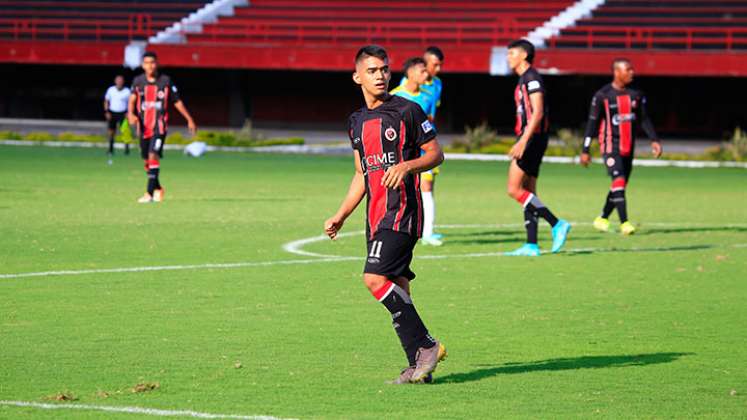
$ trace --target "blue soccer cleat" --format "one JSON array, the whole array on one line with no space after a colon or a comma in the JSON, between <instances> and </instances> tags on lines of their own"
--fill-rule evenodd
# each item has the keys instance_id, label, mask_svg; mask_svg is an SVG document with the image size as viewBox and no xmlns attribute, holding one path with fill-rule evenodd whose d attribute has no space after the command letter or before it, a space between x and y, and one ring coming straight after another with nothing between
<instances>
[{"instance_id":1,"label":"blue soccer cleat","mask_svg":"<svg viewBox=\"0 0 747 420\"><path fill-rule=\"evenodd\" d=\"M553 238L552 253L558 253L564 245L566 241L568 234L571 229L571 224L564 220L559 220L557 224L552 228L552 236Z\"/></svg>"},{"instance_id":2,"label":"blue soccer cleat","mask_svg":"<svg viewBox=\"0 0 747 420\"><path fill-rule=\"evenodd\" d=\"M522 246L516 250L504 253L505 256L522 256L535 257L540 256L540 249L538 245L534 244L527 243Z\"/></svg>"}]
</instances>

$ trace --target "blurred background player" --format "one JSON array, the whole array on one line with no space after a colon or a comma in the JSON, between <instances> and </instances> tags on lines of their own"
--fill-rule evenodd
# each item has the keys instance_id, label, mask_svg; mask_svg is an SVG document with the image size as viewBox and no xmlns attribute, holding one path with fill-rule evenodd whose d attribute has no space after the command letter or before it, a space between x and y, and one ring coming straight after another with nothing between
<instances>
[{"instance_id":1,"label":"blurred background player","mask_svg":"<svg viewBox=\"0 0 747 420\"><path fill-rule=\"evenodd\" d=\"M523 246L514 251L505 254L511 256L540 256L540 251L537 241L538 217L545 219L552 227L553 240L552 253L558 252L564 244L571 227L569 223L556 217L540 200L537 195L537 179L544 154L548 145L549 119L548 107L545 97L546 92L542 77L532 66L535 53L534 45L524 39L512 42L508 47L507 59L510 68L520 77L514 93L517 120L515 130L518 140L509 153L512 158L509 169L507 188L508 194L523 206L527 241Z\"/></svg>"},{"instance_id":2,"label":"blurred background player","mask_svg":"<svg viewBox=\"0 0 747 420\"><path fill-rule=\"evenodd\" d=\"M583 166L588 167L590 160L590 149L593 134L597 132L602 156L612 182L601 215L594 220L593 226L598 230L608 232L610 223L609 217L613 210L617 209L621 224L620 229L623 234L628 235L633 234L636 229L628 220L625 191L632 171L633 165L637 120L651 141L652 153L656 159L662 155L662 148L647 112L647 101L643 92L627 87L633 82L634 70L630 61L624 58L614 59L612 66L613 81L597 91L591 102L582 155L580 161Z\"/></svg>"},{"instance_id":3,"label":"blurred background player","mask_svg":"<svg viewBox=\"0 0 747 420\"><path fill-rule=\"evenodd\" d=\"M424 59L420 57L415 57L407 60L404 65L404 71L405 77L402 84L392 90L392 94L405 98L418 104L428 117L429 121L433 122L433 116L436 106L436 102L432 94L422 88L429 76L426 67L426 63ZM422 242L426 245L440 246L442 243L440 239L434 236L435 207L432 192L433 183L434 179L433 170L421 173L421 189L427 183L430 187L428 191L422 191L424 217L423 218L423 229Z\"/></svg>"},{"instance_id":4,"label":"blurred background player","mask_svg":"<svg viewBox=\"0 0 747 420\"><path fill-rule=\"evenodd\" d=\"M164 197L164 190L159 181L160 164L167 133L168 110L169 104L173 104L187 121L189 131L193 136L196 131L195 123L179 96L178 90L167 75L159 73L156 53L146 52L142 59L142 67L145 72L134 79L128 109L128 118L131 125L137 124L140 136L141 156L144 160L148 179L146 194L137 201L141 203L160 202Z\"/></svg>"},{"instance_id":5,"label":"blurred background player","mask_svg":"<svg viewBox=\"0 0 747 420\"><path fill-rule=\"evenodd\" d=\"M410 268L414 248L422 231L421 219L422 211L418 174L443 162L443 154L436 139L436 132L422 109L415 103L388 93L388 87L391 76L387 53L382 47L371 45L360 49L356 55L353 79L360 87L366 104L349 117L349 134L355 162L355 172L347 194L337 213L325 222L325 233L332 239L336 238L345 221L365 197L367 197L366 226L368 255L364 269L364 283L371 293L391 313L393 324L409 363L393 384L415 383L428 381L440 360L446 357L446 351L442 344L432 338L416 310L410 295L410 281L416 277Z\"/></svg>"},{"instance_id":6,"label":"blurred background player","mask_svg":"<svg viewBox=\"0 0 747 420\"><path fill-rule=\"evenodd\" d=\"M123 75L117 75L114 80L114 85L109 87L106 92L103 105L108 127L109 145L108 153L109 157L108 163L111 164L114 151L114 143L116 134L119 129L121 124L125 119L128 109L128 103L131 93L130 89L125 86L125 81ZM125 143L125 155L129 154L129 143Z\"/></svg>"},{"instance_id":7,"label":"blurred background player","mask_svg":"<svg viewBox=\"0 0 747 420\"><path fill-rule=\"evenodd\" d=\"M441 71L444 60L444 55L441 49L435 46L429 46L424 52L423 57L427 74L426 81L420 87L421 90L431 95L433 99L430 109L425 111L431 120L431 122L435 122L436 112L441 103L442 81L438 76ZM423 243L428 245L441 246L443 235L434 231L436 209L435 204L434 190L436 177L440 172L440 168L438 167L421 174L421 184L423 200L424 216L424 224ZM406 72L399 86L405 85L409 80Z\"/></svg>"}]
</instances>

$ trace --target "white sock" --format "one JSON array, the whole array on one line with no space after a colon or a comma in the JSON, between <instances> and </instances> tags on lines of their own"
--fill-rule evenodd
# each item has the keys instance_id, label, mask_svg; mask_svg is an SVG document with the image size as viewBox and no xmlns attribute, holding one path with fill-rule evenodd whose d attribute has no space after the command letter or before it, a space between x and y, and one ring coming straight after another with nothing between
<instances>
[{"instance_id":1,"label":"white sock","mask_svg":"<svg viewBox=\"0 0 747 420\"><path fill-rule=\"evenodd\" d=\"M433 196L432 192L422 192L423 208L423 237L429 237L433 235L435 216L435 205Z\"/></svg>"}]
</instances>

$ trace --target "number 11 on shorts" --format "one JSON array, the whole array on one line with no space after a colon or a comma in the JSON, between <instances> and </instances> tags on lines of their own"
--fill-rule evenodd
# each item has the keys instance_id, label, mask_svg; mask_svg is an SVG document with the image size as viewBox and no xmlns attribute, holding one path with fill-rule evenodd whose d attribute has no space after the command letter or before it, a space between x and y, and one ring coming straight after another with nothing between
<instances>
[{"instance_id":1,"label":"number 11 on shorts","mask_svg":"<svg viewBox=\"0 0 747 420\"><path fill-rule=\"evenodd\" d=\"M382 257L381 256L381 250L383 245L383 241L373 241L370 252L369 257L378 258Z\"/></svg>"}]
</instances>

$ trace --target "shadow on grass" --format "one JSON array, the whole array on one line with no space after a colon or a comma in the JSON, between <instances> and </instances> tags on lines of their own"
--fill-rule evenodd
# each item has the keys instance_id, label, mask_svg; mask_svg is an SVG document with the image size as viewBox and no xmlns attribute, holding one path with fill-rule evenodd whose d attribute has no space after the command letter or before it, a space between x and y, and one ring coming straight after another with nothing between
<instances>
[{"instance_id":1,"label":"shadow on grass","mask_svg":"<svg viewBox=\"0 0 747 420\"><path fill-rule=\"evenodd\" d=\"M508 236L500 238L486 238L488 237L469 239L452 239L452 235L446 235L444 241L448 244L477 245L485 245L505 243L512 243L523 244L527 236L514 231L514 236ZM573 241L597 241L603 239L603 237L598 235L590 236L583 236L573 235ZM551 235L546 235L543 237L540 233L540 240L552 241Z\"/></svg>"},{"instance_id":2,"label":"shadow on grass","mask_svg":"<svg viewBox=\"0 0 747 420\"><path fill-rule=\"evenodd\" d=\"M678 227L656 228L648 228L644 225L640 231L636 232L636 235L652 235L657 234L688 233L711 232L747 232L747 227L741 226L727 226L729 225L722 226L700 227Z\"/></svg>"},{"instance_id":3,"label":"shadow on grass","mask_svg":"<svg viewBox=\"0 0 747 420\"><path fill-rule=\"evenodd\" d=\"M456 373L434 379L434 384L446 384L472 382L500 375L528 373L542 371L555 371L629 367L653 365L673 362L684 356L692 355L695 353L654 353L650 354L596 356L586 356L571 358L560 358L529 362L516 362L477 369L469 372Z\"/></svg>"},{"instance_id":4,"label":"shadow on grass","mask_svg":"<svg viewBox=\"0 0 747 420\"><path fill-rule=\"evenodd\" d=\"M659 252L666 252L689 251L711 249L717 246L710 244L700 244L698 245L693 245L653 247L616 248L616 247L600 249L595 248L585 249L574 249L565 251L561 251L562 254L570 256L579 255L585 255L599 253L636 253Z\"/></svg>"}]
</instances>

